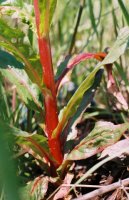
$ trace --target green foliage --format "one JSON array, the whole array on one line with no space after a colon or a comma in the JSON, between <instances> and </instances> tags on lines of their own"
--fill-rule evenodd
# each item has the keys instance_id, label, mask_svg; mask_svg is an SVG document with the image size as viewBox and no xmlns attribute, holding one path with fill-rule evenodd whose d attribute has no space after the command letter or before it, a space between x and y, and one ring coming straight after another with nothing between
<instances>
[{"instance_id":1,"label":"green foliage","mask_svg":"<svg viewBox=\"0 0 129 200\"><path fill-rule=\"evenodd\" d=\"M36 41L36 36L35 32L34 21L31 15L26 15L27 10L25 8L21 10L19 8L15 7L9 7L11 8L3 9L0 11L1 17L1 25L2 23L1 29L0 42L0 46L2 47L13 54L19 61L24 62L24 68L25 70L28 74L30 79L35 82L39 85L41 85L42 81L42 70L37 53L37 47L35 43ZM15 17L14 18L12 17L11 19L12 12ZM37 79L36 79L34 74L36 74ZM18 24L15 22L18 21Z\"/></svg>"},{"instance_id":2,"label":"green foliage","mask_svg":"<svg viewBox=\"0 0 129 200\"><path fill-rule=\"evenodd\" d=\"M68 58L67 56L63 62L60 62L62 63L58 66L57 71L55 76L55 80L58 80L62 74L63 72L66 68L70 58L70 56L68 56Z\"/></svg>"},{"instance_id":3,"label":"green foliage","mask_svg":"<svg viewBox=\"0 0 129 200\"><path fill-rule=\"evenodd\" d=\"M24 67L24 65L20 62L18 60L17 61L15 57L8 53L2 50L0 50L0 64L1 68L6 69L9 67L11 68L12 67L23 69Z\"/></svg>"},{"instance_id":4,"label":"green foliage","mask_svg":"<svg viewBox=\"0 0 129 200\"><path fill-rule=\"evenodd\" d=\"M11 136L9 140L5 137L6 134L11 133L10 128L5 126L4 125L4 124L0 122L0 181L2 188L4 192L4 199L11 200L20 200L20 197L18 193L18 181L16 177L16 168L12 159L10 159L12 156L12 154L9 149L9 145L8 143L12 141L14 145L14 141L13 141ZM5 129L6 127L6 131Z\"/></svg>"},{"instance_id":5,"label":"green foliage","mask_svg":"<svg viewBox=\"0 0 129 200\"><path fill-rule=\"evenodd\" d=\"M89 104L92 100L99 85L101 81L103 73L103 71L101 68L96 74L94 78L94 81L91 87L85 92L81 101L74 115L72 116L74 117L71 117L68 124L66 128L69 133L72 126L78 119L79 118L84 114L84 112Z\"/></svg>"},{"instance_id":6,"label":"green foliage","mask_svg":"<svg viewBox=\"0 0 129 200\"><path fill-rule=\"evenodd\" d=\"M83 97L85 92L91 87L94 81L94 78L99 69L103 66L114 62L123 54L128 47L129 35L129 28L127 27L126 27L121 30L119 35L113 47L111 48L109 53L102 62L99 63L96 67L88 76L82 83L76 91L72 97L69 101L66 107L61 111L60 115L60 119L59 123L57 127L54 131L53 133L53 137L54 137L62 130L63 130L66 125L67 121L74 115Z\"/></svg>"},{"instance_id":7,"label":"green foliage","mask_svg":"<svg viewBox=\"0 0 129 200\"><path fill-rule=\"evenodd\" d=\"M98 38L98 34L96 24L96 20L95 19L93 5L92 0L88 0L89 12L91 23L92 26L94 31L95 31L95 32Z\"/></svg>"},{"instance_id":8,"label":"green foliage","mask_svg":"<svg viewBox=\"0 0 129 200\"><path fill-rule=\"evenodd\" d=\"M36 157L42 161L40 162L43 162L42 158L45 156L44 152L49 155L49 151L47 143L47 141L46 137L43 136L38 134L35 134L31 136L31 134L23 132L25 133L23 134L27 134L21 137L17 138L16 139L16 143L20 145L27 146L25 147L29 149L27 150L33 150L33 153L34 151ZM37 148L36 144L35 146L33 142L33 141L38 144L40 148ZM30 138L28 139L27 137L31 137L31 140ZM17 137L18 135L18 130L17 132ZM41 157L38 157L39 156Z\"/></svg>"},{"instance_id":9,"label":"green foliage","mask_svg":"<svg viewBox=\"0 0 129 200\"><path fill-rule=\"evenodd\" d=\"M33 4L33 0L23 1L19 0L8 4L7 6L0 6L0 106L0 166L1 180L4 193L6 199L19 199L18 186L19 186L15 171L15 165L12 158L12 154L21 155L17 160L23 160L27 167L29 161L36 164L42 171L44 177L31 181L31 184L25 186L25 180L20 192L21 199L44 199L47 191L47 186L49 181L55 185L63 182L62 177L67 173L69 161L76 160L85 159L100 152L107 146L114 144L120 139L122 135L129 127L128 123L122 123L128 120L128 111L126 110L122 113L117 101L115 109L108 96L106 81L102 68L106 68L108 72L108 66L115 64L116 68L113 68L113 76L116 77L116 83L123 79L125 90L122 85L117 84L118 88L124 92L124 97L129 95L124 91L128 89L128 72L127 67L128 59L126 54L122 57L129 45L129 27L123 27L123 21L118 19L117 11L123 15L127 24L129 25L129 13L125 3L120 0L116 3L117 7L113 7L113 1L98 1L94 2L89 0L87 4L76 1L64 1L63 4L59 1L57 7L56 14L53 18L57 2L56 0L45 0L35 1L35 3L39 2L40 18L39 31L41 36L45 37L44 44L51 50L50 42L47 36L49 31L51 38L53 59L47 55L44 56L48 49L45 50L42 56L45 60L42 67L40 60L41 56L38 47L36 28ZM83 115L88 106L93 109L89 115L85 114L86 118L95 117L94 121L98 120L97 116L102 114L103 110L111 114L111 121L115 121L116 125L110 122L97 122L94 128L87 137L80 141L78 145L74 147L60 166L61 170L59 175L57 171L57 161L53 153L61 154L70 141L68 137L72 128L76 126L77 122ZM77 70L73 70L73 74L74 80L68 75L73 85L72 89L68 86L59 87L58 93L53 95L57 88L50 79L52 78L57 83L62 80L63 74L69 65L69 59L71 55L66 56L69 51L69 45L75 36L76 40L71 51L76 54L86 49L86 51L95 52L103 51L106 46L112 46L104 59L98 52L98 59L100 62L96 65L90 60L86 64L82 57L79 62L83 61L85 63L78 63ZM46 72L50 72L50 63L52 59L54 67L58 66L57 61L64 60L57 69L51 70L57 73L44 78L44 64L46 67ZM77 11L82 7L83 10L80 23L76 30L74 20L76 21ZM54 119L56 122L53 130L50 130L52 137L50 137L47 124L54 124ZM71 146L77 144L78 136L74 135L74 140ZM16 88L16 94L12 94L11 88L14 84ZM95 109L100 106L102 111L95 115ZM46 177L46 173L49 176L58 176L56 180ZM56 146L62 146L62 152L58 152ZM28 160L26 164L24 152L27 152ZM25 169L18 163L19 171ZM48 113L50 117L50 123L46 119ZM44 83L45 79L49 82L48 87ZM96 107L88 105L93 101ZM5 5L7 2L0 2L1 5ZM113 111L117 112L118 120ZM116 42L112 45L114 40L117 36ZM53 20L53 24L50 29L51 21ZM108 83L111 81L108 74ZM57 111L56 104L59 111L59 117ZM70 91L64 91L66 87ZM30 189L33 194L30 196ZM57 115L57 120L53 117ZM31 180L30 175L27 180ZM109 21L107 15L110 16ZM84 65L89 65L89 68ZM49 112L46 112L47 107ZM52 92L51 88L54 88ZM12 108L14 103L14 109Z\"/></svg>"},{"instance_id":10,"label":"green foliage","mask_svg":"<svg viewBox=\"0 0 129 200\"><path fill-rule=\"evenodd\" d=\"M112 48L110 49L109 53L106 57L102 62L101 65L105 65L110 63L114 63L123 53L124 55L125 50L128 49L129 45L128 47L129 43L129 27L125 27L121 29L118 36L116 41Z\"/></svg>"},{"instance_id":11,"label":"green foliage","mask_svg":"<svg viewBox=\"0 0 129 200\"><path fill-rule=\"evenodd\" d=\"M40 101L39 100L40 95L40 91L36 85L37 84L32 84L32 83L28 78L28 77L23 68L24 67L22 63L18 61L15 57L8 53L2 50L0 50L0 71L3 76L8 78L8 79L11 83L15 84L17 88L17 92L18 92L22 99L28 107L34 110L41 110L42 106Z\"/></svg>"},{"instance_id":12,"label":"green foliage","mask_svg":"<svg viewBox=\"0 0 129 200\"><path fill-rule=\"evenodd\" d=\"M122 0L118 0L118 2L123 14L126 22L127 24L128 26L129 24L129 13L124 4Z\"/></svg>"},{"instance_id":13,"label":"green foliage","mask_svg":"<svg viewBox=\"0 0 129 200\"><path fill-rule=\"evenodd\" d=\"M4 20L0 19L0 25L1 23L0 29L1 35L4 36L4 37L9 39L10 40L13 38L17 39L24 36L24 33L22 31L15 28L11 28Z\"/></svg>"},{"instance_id":14,"label":"green foliage","mask_svg":"<svg viewBox=\"0 0 129 200\"><path fill-rule=\"evenodd\" d=\"M0 126L3 133L4 131L4 133L7 138L11 135L20 136L25 137L29 137L32 135L26 132L16 128L10 125L6 122L4 122L4 121L0 119Z\"/></svg>"},{"instance_id":15,"label":"green foliage","mask_svg":"<svg viewBox=\"0 0 129 200\"><path fill-rule=\"evenodd\" d=\"M23 131L11 125L10 125L6 122L0 119L0 128L2 132L3 133L5 134L4 139L8 141L8 140L12 137L15 142L15 144L18 144L20 146L35 157L37 159L39 159L42 164L42 168L43 166L44 162L43 158L47 156L47 157L51 156L49 154L49 149L47 143L47 138L39 134L31 134L25 131Z\"/></svg>"}]
</instances>

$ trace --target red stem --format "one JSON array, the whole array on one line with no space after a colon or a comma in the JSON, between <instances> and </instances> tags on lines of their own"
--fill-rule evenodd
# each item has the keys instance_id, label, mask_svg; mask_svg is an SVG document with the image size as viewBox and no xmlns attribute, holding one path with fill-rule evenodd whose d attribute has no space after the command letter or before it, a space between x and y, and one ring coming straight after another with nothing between
<instances>
[{"instance_id":1,"label":"red stem","mask_svg":"<svg viewBox=\"0 0 129 200\"><path fill-rule=\"evenodd\" d=\"M49 95L44 94L45 115L45 118L46 132L48 136L48 142L50 150L56 162L57 162L56 167L60 165L62 162L63 157L62 154L61 149L60 138L58 137L53 139L51 138L53 130L55 129L58 123L58 114L56 98L56 94L54 77L51 52L49 37L48 34L42 37L40 34L39 26L40 22L40 13L38 5L38 0L34 0L34 4L36 21L38 36L39 51L40 57L40 61L42 66L43 74L43 81L45 85L49 90L51 94Z\"/></svg>"}]
</instances>

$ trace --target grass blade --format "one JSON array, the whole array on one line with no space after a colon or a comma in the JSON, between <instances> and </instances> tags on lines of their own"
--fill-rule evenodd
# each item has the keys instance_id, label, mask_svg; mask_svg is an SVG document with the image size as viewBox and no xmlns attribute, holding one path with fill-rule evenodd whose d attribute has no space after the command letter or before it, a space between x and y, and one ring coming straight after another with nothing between
<instances>
[{"instance_id":1,"label":"grass blade","mask_svg":"<svg viewBox=\"0 0 129 200\"><path fill-rule=\"evenodd\" d=\"M118 0L119 5L124 16L125 20L127 24L128 26L129 24L129 13L126 8L123 2L123 0Z\"/></svg>"},{"instance_id":2,"label":"grass blade","mask_svg":"<svg viewBox=\"0 0 129 200\"><path fill-rule=\"evenodd\" d=\"M95 19L93 7L92 0L88 0L89 11L90 17L91 22L93 30L95 31L97 37L98 39L98 33Z\"/></svg>"}]
</instances>

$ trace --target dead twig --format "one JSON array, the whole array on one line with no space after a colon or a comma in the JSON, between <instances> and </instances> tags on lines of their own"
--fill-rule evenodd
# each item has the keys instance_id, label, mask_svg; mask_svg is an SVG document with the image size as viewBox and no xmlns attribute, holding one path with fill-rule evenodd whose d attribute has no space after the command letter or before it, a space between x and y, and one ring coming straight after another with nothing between
<instances>
[{"instance_id":1,"label":"dead twig","mask_svg":"<svg viewBox=\"0 0 129 200\"><path fill-rule=\"evenodd\" d=\"M104 187L94 190L94 191L84 195L78 198L73 199L75 200L88 200L97 196L99 196L111 191L112 191L120 187L121 187L121 185L125 186L129 185L129 178L126 178L126 179L119 181L115 183L111 184L107 186L102 186Z\"/></svg>"},{"instance_id":2,"label":"dead twig","mask_svg":"<svg viewBox=\"0 0 129 200\"><path fill-rule=\"evenodd\" d=\"M88 185L80 184L76 184L76 186L77 187L90 188L102 188L104 186L96 185ZM70 187L74 187L75 185L75 184L62 184L62 186L67 187L72 186Z\"/></svg>"}]
</instances>

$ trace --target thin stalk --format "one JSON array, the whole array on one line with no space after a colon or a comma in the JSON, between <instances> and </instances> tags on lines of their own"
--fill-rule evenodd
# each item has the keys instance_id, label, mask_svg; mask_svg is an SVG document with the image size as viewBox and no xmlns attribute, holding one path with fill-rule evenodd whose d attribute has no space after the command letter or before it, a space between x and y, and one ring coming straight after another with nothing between
<instances>
[{"instance_id":1,"label":"thin stalk","mask_svg":"<svg viewBox=\"0 0 129 200\"><path fill-rule=\"evenodd\" d=\"M51 138L53 130L57 127L58 121L58 114L56 97L56 93L54 77L52 59L51 50L49 36L48 30L49 24L48 26L49 20L49 6L50 2L48 1L47 0L44 21L44 33L42 34L40 30L40 15L41 15L38 3L38 0L34 0L34 6L36 21L37 30L38 38L39 51L40 57L40 61L42 66L43 76L43 81L45 85L50 92L51 93L47 95L43 93L44 97L45 113L45 130L48 136L48 142L51 153L57 163L56 166L57 168L62 162L62 155L60 141L60 137L57 137L53 139Z\"/></svg>"},{"instance_id":2,"label":"thin stalk","mask_svg":"<svg viewBox=\"0 0 129 200\"><path fill-rule=\"evenodd\" d=\"M73 48L74 46L77 33L78 29L80 23L83 10L85 4L85 0L81 0L80 3L80 5L77 18L76 24L74 30L73 36L71 42L68 54L71 55L72 53Z\"/></svg>"}]
</instances>

